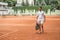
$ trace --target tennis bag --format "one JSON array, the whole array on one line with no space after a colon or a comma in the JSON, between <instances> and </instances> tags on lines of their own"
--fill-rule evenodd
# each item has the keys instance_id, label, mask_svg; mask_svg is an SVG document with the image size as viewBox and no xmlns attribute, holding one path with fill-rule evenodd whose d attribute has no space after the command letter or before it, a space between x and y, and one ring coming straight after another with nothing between
<instances>
[{"instance_id":1,"label":"tennis bag","mask_svg":"<svg viewBox=\"0 0 60 40\"><path fill-rule=\"evenodd\" d=\"M37 22L35 28L37 31L40 27L40 26Z\"/></svg>"}]
</instances>

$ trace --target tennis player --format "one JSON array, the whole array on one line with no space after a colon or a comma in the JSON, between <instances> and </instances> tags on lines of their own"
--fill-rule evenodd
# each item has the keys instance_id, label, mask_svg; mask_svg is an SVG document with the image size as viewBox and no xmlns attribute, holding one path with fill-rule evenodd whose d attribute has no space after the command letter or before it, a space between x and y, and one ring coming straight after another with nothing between
<instances>
[{"instance_id":1,"label":"tennis player","mask_svg":"<svg viewBox=\"0 0 60 40\"><path fill-rule=\"evenodd\" d=\"M44 32L43 25L45 21L45 17L44 12L42 9L42 7L39 7L39 10L37 14L37 22L39 26L40 24L38 31L39 29L40 34L42 32Z\"/></svg>"}]
</instances>

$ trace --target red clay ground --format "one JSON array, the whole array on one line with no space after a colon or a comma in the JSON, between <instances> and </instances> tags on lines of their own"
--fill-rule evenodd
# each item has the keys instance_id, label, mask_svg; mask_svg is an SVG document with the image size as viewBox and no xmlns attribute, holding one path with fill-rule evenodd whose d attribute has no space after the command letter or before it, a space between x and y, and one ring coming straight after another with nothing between
<instances>
[{"instance_id":1,"label":"red clay ground","mask_svg":"<svg viewBox=\"0 0 60 40\"><path fill-rule=\"evenodd\" d=\"M44 25L44 27L45 33L41 34L37 34L35 29L36 17L37 16L6 16L4 17L0 16L0 40L60 40L60 16L46 16L46 21Z\"/></svg>"}]
</instances>

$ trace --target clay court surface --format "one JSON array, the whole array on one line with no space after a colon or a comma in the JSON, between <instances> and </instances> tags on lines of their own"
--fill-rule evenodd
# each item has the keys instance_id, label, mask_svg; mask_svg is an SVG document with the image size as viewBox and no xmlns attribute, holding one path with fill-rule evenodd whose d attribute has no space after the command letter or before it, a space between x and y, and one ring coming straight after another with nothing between
<instances>
[{"instance_id":1,"label":"clay court surface","mask_svg":"<svg viewBox=\"0 0 60 40\"><path fill-rule=\"evenodd\" d=\"M36 16L4 16L6 17L0 16L0 40L60 40L60 16L46 16L46 21L44 25L44 30L46 31L42 34L40 34L36 33L35 26L36 20Z\"/></svg>"}]
</instances>

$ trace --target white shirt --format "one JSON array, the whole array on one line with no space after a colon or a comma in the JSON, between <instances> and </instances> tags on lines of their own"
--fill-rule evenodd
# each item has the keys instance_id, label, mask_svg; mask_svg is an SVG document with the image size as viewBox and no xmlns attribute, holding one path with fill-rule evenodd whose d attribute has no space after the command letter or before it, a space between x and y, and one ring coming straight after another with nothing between
<instances>
[{"instance_id":1,"label":"white shirt","mask_svg":"<svg viewBox=\"0 0 60 40\"><path fill-rule=\"evenodd\" d=\"M38 19L44 19L44 15L43 17L44 13L43 11L38 11L37 15L38 17Z\"/></svg>"}]
</instances>

